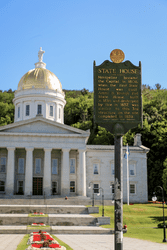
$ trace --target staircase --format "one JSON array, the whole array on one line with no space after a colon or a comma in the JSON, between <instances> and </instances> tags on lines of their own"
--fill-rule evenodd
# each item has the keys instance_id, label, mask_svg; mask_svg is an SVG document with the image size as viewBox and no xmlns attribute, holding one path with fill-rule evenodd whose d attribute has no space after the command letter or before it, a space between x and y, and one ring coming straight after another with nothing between
<instances>
[{"instance_id":1,"label":"staircase","mask_svg":"<svg viewBox=\"0 0 167 250\"><path fill-rule=\"evenodd\" d=\"M32 228L27 227L33 223L43 223L51 227L46 228L47 232L54 234L110 234L114 232L109 229L105 229L97 226L98 220L96 217L89 215L89 211L87 207L83 205L79 205L83 200L76 198L70 198L66 200L62 198L52 199L47 199L43 200L37 199L0 199L0 234L24 234L29 233L33 231L40 231L34 227ZM48 217L29 217L28 213L41 212L48 215ZM98 210L98 207L95 208Z\"/></svg>"}]
</instances>

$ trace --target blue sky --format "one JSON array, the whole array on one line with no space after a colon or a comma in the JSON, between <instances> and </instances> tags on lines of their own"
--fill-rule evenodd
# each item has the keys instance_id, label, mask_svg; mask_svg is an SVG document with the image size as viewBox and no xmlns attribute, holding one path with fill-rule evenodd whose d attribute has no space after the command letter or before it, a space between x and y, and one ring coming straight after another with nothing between
<instances>
[{"instance_id":1,"label":"blue sky","mask_svg":"<svg viewBox=\"0 0 167 250\"><path fill-rule=\"evenodd\" d=\"M120 49L124 51L125 55L125 60L130 60L133 64L138 66L140 60L142 64L142 83L150 85L152 88L157 83L161 84L162 88L167 88L167 0L142 0L138 1L134 0L70 0L0 0L0 73L1 77L0 90L6 90L11 89L16 90L20 78L28 71L34 68L34 63L38 62L38 51L41 46L45 52L43 60L46 64L46 68L53 72L61 81L63 89L76 89L80 90L84 88L93 91L93 61L96 60L96 65L100 65L104 60L110 60L110 52L114 49Z\"/></svg>"}]
</instances>

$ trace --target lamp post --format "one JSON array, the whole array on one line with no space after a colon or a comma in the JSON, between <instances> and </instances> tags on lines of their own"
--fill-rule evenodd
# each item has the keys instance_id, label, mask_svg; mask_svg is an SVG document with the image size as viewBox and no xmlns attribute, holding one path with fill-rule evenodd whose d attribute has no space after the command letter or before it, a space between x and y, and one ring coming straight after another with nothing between
<instances>
[{"instance_id":1,"label":"lamp post","mask_svg":"<svg viewBox=\"0 0 167 250\"><path fill-rule=\"evenodd\" d=\"M102 187L100 187L99 190L102 190L102 217L104 217L104 191ZM99 196L100 196L100 193L96 194Z\"/></svg>"},{"instance_id":2,"label":"lamp post","mask_svg":"<svg viewBox=\"0 0 167 250\"><path fill-rule=\"evenodd\" d=\"M163 212L163 222L164 236L163 242L167 242L166 235L166 227L165 222L164 207L164 195L163 188L160 186L156 186L159 187L161 189L162 193L162 198ZM155 192L154 195L152 198L153 201L156 201L157 199L156 195L155 197Z\"/></svg>"},{"instance_id":3,"label":"lamp post","mask_svg":"<svg viewBox=\"0 0 167 250\"><path fill-rule=\"evenodd\" d=\"M93 194L92 203L92 207L94 207L94 187L93 189ZM88 189L91 189L91 185L93 185L93 182L90 182L89 185Z\"/></svg>"},{"instance_id":4,"label":"lamp post","mask_svg":"<svg viewBox=\"0 0 167 250\"><path fill-rule=\"evenodd\" d=\"M112 203L114 203L115 200L115 197L114 197L115 196L113 191L113 196L112 196ZM112 184L110 186L111 191L113 188ZM111 192L112 192L112 191Z\"/></svg>"}]
</instances>

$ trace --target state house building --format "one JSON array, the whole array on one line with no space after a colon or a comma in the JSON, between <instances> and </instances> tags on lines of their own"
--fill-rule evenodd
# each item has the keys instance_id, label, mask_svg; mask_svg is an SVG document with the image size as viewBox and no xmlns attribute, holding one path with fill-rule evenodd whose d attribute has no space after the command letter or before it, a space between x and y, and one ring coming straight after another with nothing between
<instances>
[{"instance_id":1,"label":"state house building","mask_svg":"<svg viewBox=\"0 0 167 250\"><path fill-rule=\"evenodd\" d=\"M38 53L39 60L35 65L35 69L29 70L20 80L13 100L15 107L15 123L0 127L0 197L14 197L19 194L25 197L30 196L41 196L45 194L48 197L57 197L72 196L91 197L93 189L95 193L99 193L99 188L103 187L105 200L109 200L113 199L114 187L114 146L94 145L87 145L87 143L90 133L64 124L64 107L66 103L64 94L61 83L54 73L46 69L46 65L43 61L43 52L41 47ZM147 153L149 149L141 145L141 135L137 134L134 139L134 146L130 146L129 167L129 180L130 202L147 202L148 198L147 193ZM127 196L127 178L126 159L123 159L123 201L126 202ZM122 153L125 154L125 146Z\"/></svg>"}]
</instances>

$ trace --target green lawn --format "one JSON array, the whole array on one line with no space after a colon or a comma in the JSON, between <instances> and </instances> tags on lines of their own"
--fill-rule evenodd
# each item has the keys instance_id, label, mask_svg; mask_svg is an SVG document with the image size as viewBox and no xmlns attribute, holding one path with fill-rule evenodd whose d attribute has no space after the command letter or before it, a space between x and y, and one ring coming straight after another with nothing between
<instances>
[{"instance_id":1,"label":"green lawn","mask_svg":"<svg viewBox=\"0 0 167 250\"><path fill-rule=\"evenodd\" d=\"M138 238L139 239L148 240L154 242L162 243L163 237L163 229L161 228L157 228L159 223L163 223L163 213L162 204L154 204L151 203L147 204L139 204L129 205L129 206L125 204L123 206L123 225L126 224L128 229L126 234L124 234L124 237ZM105 206L105 216L109 216L111 219L111 224L102 226L102 227L107 228L114 228L114 206ZM102 207L100 205L99 210L99 214L91 214L96 217L101 216L102 212L101 214ZM166 218L165 219L167 224L167 207L165 204L165 214Z\"/></svg>"},{"instance_id":2,"label":"green lawn","mask_svg":"<svg viewBox=\"0 0 167 250\"><path fill-rule=\"evenodd\" d=\"M35 215L31 213L27 215L29 216L27 217L48 217L48 214L40 215Z\"/></svg>"},{"instance_id":3,"label":"green lawn","mask_svg":"<svg viewBox=\"0 0 167 250\"><path fill-rule=\"evenodd\" d=\"M21 241L17 247L17 249L15 250L26 250L24 249L28 248L29 245L27 245L28 237L29 239L29 234L26 234ZM51 235L53 238L57 240L60 245L66 247L66 250L74 250L70 247L65 243L57 238L56 236L52 235Z\"/></svg>"},{"instance_id":4,"label":"green lawn","mask_svg":"<svg viewBox=\"0 0 167 250\"><path fill-rule=\"evenodd\" d=\"M28 237L29 239L29 234L26 234L21 241L17 247L17 249L15 250L24 250L30 245L27 245Z\"/></svg>"},{"instance_id":5,"label":"green lawn","mask_svg":"<svg viewBox=\"0 0 167 250\"><path fill-rule=\"evenodd\" d=\"M27 226L29 230L30 229L35 230L33 229L40 230L46 230L50 229L50 226L49 225L43 226L35 226L29 225Z\"/></svg>"}]
</instances>

